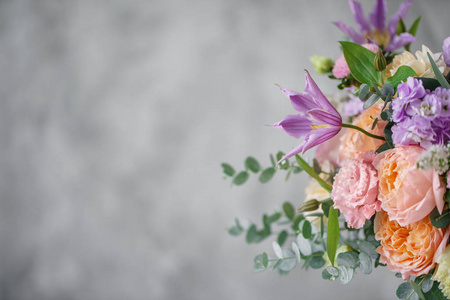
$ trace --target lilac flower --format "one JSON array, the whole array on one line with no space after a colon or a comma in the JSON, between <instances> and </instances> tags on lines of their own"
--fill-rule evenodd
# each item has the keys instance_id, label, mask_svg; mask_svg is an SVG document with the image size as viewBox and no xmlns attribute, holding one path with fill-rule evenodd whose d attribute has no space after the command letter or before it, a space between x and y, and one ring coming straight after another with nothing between
<instances>
[{"instance_id":1,"label":"lilac flower","mask_svg":"<svg viewBox=\"0 0 450 300\"><path fill-rule=\"evenodd\" d=\"M395 145L420 145L425 148L432 145L433 140L433 133L430 121L418 115L416 115L411 118L406 118L403 122L396 124L392 127L392 138Z\"/></svg>"},{"instance_id":2,"label":"lilac flower","mask_svg":"<svg viewBox=\"0 0 450 300\"><path fill-rule=\"evenodd\" d=\"M280 161L287 159L299 153L303 153L313 147L322 143L338 134L342 127L342 119L337 111L323 94L307 71L305 69L306 83L305 90L306 94L302 94L297 92L282 88L281 89L289 98L294 108L299 113L286 116L281 122L271 125L284 130L287 134L297 138L305 137L304 141L282 158Z\"/></svg>"},{"instance_id":3,"label":"lilac flower","mask_svg":"<svg viewBox=\"0 0 450 300\"><path fill-rule=\"evenodd\" d=\"M429 120L433 120L439 117L440 116L441 108L441 102L435 94L426 94L422 100L418 99L411 104L411 109L420 116Z\"/></svg>"},{"instance_id":4,"label":"lilac flower","mask_svg":"<svg viewBox=\"0 0 450 300\"><path fill-rule=\"evenodd\" d=\"M416 39L411 33L402 33L398 36L396 33L397 24L400 18L404 18L413 0L407 0L401 4L398 11L390 19L387 26L385 24L387 9L385 0L377 0L373 11L370 15L370 23L364 15L361 3L353 0L348 0L354 19L358 26L359 32L357 32L352 28L341 21L334 22L335 25L355 42L359 44L368 43L376 43L380 46L383 46L385 51L390 52L395 50L412 42Z\"/></svg>"},{"instance_id":5,"label":"lilac flower","mask_svg":"<svg viewBox=\"0 0 450 300\"><path fill-rule=\"evenodd\" d=\"M393 111L392 120L395 122L400 122L404 120L409 116L413 115L412 114L410 103L416 100L420 100L426 93L422 81L412 77L409 77L406 83L402 83L398 85L398 97L392 101Z\"/></svg>"},{"instance_id":6,"label":"lilac flower","mask_svg":"<svg viewBox=\"0 0 450 300\"><path fill-rule=\"evenodd\" d=\"M364 110L363 108L364 102L357 97L352 97L349 101L344 104L343 113L344 117L350 118L348 117L353 117L362 113Z\"/></svg>"},{"instance_id":7,"label":"lilac flower","mask_svg":"<svg viewBox=\"0 0 450 300\"><path fill-rule=\"evenodd\" d=\"M445 117L450 118L450 90L442 87L438 87L434 92L434 93L440 100L442 108L441 113L442 116Z\"/></svg>"},{"instance_id":8,"label":"lilac flower","mask_svg":"<svg viewBox=\"0 0 450 300\"><path fill-rule=\"evenodd\" d=\"M445 39L443 43L443 54L445 63L449 68L450 66L450 37L449 37Z\"/></svg>"}]
</instances>

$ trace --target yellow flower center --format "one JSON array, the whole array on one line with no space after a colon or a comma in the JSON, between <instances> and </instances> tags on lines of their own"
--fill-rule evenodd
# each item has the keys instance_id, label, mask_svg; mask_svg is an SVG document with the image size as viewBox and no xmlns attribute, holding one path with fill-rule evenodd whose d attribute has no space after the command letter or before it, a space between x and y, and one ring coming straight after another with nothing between
<instances>
[{"instance_id":1,"label":"yellow flower center","mask_svg":"<svg viewBox=\"0 0 450 300\"><path fill-rule=\"evenodd\" d=\"M366 34L366 38L377 41L379 46L383 46L385 48L389 45L390 39L389 33L386 29L381 32L377 29L374 31L369 32Z\"/></svg>"}]
</instances>

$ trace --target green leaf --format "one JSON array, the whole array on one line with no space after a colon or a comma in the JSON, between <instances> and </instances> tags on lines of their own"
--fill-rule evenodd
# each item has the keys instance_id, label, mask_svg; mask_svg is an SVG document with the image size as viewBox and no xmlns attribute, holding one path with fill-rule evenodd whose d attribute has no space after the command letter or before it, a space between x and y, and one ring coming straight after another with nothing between
<instances>
[{"instance_id":1,"label":"green leaf","mask_svg":"<svg viewBox=\"0 0 450 300\"><path fill-rule=\"evenodd\" d=\"M411 296L414 292L414 290L412 286L410 281L408 281L399 285L399 286L396 291L396 294L399 299L406 299Z\"/></svg>"},{"instance_id":2,"label":"green leaf","mask_svg":"<svg viewBox=\"0 0 450 300\"><path fill-rule=\"evenodd\" d=\"M370 91L370 87L366 84L362 84L360 87L359 92L359 96L360 100L364 100L368 95Z\"/></svg>"},{"instance_id":3,"label":"green leaf","mask_svg":"<svg viewBox=\"0 0 450 300\"><path fill-rule=\"evenodd\" d=\"M266 269L268 265L268 256L265 252L262 254L262 258L261 260L262 264L264 267Z\"/></svg>"},{"instance_id":4,"label":"green leaf","mask_svg":"<svg viewBox=\"0 0 450 300\"><path fill-rule=\"evenodd\" d=\"M339 266L338 268L340 272L340 277L339 277L342 284L347 284L352 280L354 272L355 271L351 268L348 269L343 266Z\"/></svg>"},{"instance_id":5,"label":"green leaf","mask_svg":"<svg viewBox=\"0 0 450 300\"><path fill-rule=\"evenodd\" d=\"M372 271L372 260L366 253L362 252L360 253L359 254L360 268L363 274L370 274Z\"/></svg>"},{"instance_id":6,"label":"green leaf","mask_svg":"<svg viewBox=\"0 0 450 300\"><path fill-rule=\"evenodd\" d=\"M254 158L252 157L247 157L245 161L245 166L246 168L254 173L255 173L259 172L260 168L259 162Z\"/></svg>"},{"instance_id":7,"label":"green leaf","mask_svg":"<svg viewBox=\"0 0 450 300\"><path fill-rule=\"evenodd\" d=\"M272 268L272 270L274 270L278 268L283 261L283 259L279 259Z\"/></svg>"},{"instance_id":8,"label":"green leaf","mask_svg":"<svg viewBox=\"0 0 450 300\"><path fill-rule=\"evenodd\" d=\"M433 285L430 291L425 293L426 299L433 300L447 300L447 299L439 288L439 282L435 281L434 281Z\"/></svg>"},{"instance_id":9,"label":"green leaf","mask_svg":"<svg viewBox=\"0 0 450 300\"><path fill-rule=\"evenodd\" d=\"M407 31L406 27L402 19L403 18L400 18L397 24L396 32L398 36L399 35Z\"/></svg>"},{"instance_id":10,"label":"green leaf","mask_svg":"<svg viewBox=\"0 0 450 300\"><path fill-rule=\"evenodd\" d=\"M411 284L415 292L419 297L420 300L426 300L425 297L422 292L421 288L413 281L411 281Z\"/></svg>"},{"instance_id":11,"label":"green leaf","mask_svg":"<svg viewBox=\"0 0 450 300\"><path fill-rule=\"evenodd\" d=\"M421 18L420 15L414 22L410 29L409 28L409 33L413 35L414 36L416 35L418 28Z\"/></svg>"},{"instance_id":12,"label":"green leaf","mask_svg":"<svg viewBox=\"0 0 450 300\"><path fill-rule=\"evenodd\" d=\"M430 214L430 218L432 225L438 228L443 228L447 227L450 223L450 210L445 210L441 216L437 208L434 208L432 212Z\"/></svg>"},{"instance_id":13,"label":"green leaf","mask_svg":"<svg viewBox=\"0 0 450 300\"><path fill-rule=\"evenodd\" d=\"M431 78L419 77L418 80L422 81L423 87L428 90L433 91L438 87L442 86L441 85L437 79Z\"/></svg>"},{"instance_id":14,"label":"green leaf","mask_svg":"<svg viewBox=\"0 0 450 300\"><path fill-rule=\"evenodd\" d=\"M311 229L312 231L311 223L309 221L305 220L305 222L303 224L302 230L302 234L305 238L306 239L310 239L311 237Z\"/></svg>"},{"instance_id":15,"label":"green leaf","mask_svg":"<svg viewBox=\"0 0 450 300\"><path fill-rule=\"evenodd\" d=\"M421 288L424 293L426 293L430 291L432 289L434 281L431 278L431 276L433 275L430 274L426 275L422 283Z\"/></svg>"},{"instance_id":16,"label":"green leaf","mask_svg":"<svg viewBox=\"0 0 450 300\"><path fill-rule=\"evenodd\" d=\"M231 177L232 176L235 174L235 171L232 166L226 163L222 163L221 165L223 169L223 171L226 175Z\"/></svg>"},{"instance_id":17,"label":"green leaf","mask_svg":"<svg viewBox=\"0 0 450 300\"><path fill-rule=\"evenodd\" d=\"M322 274L322 279L326 280L330 280L330 281L334 279L336 277L334 276L333 275L329 273L327 269L323 269Z\"/></svg>"},{"instance_id":18,"label":"green leaf","mask_svg":"<svg viewBox=\"0 0 450 300\"><path fill-rule=\"evenodd\" d=\"M232 227L228 228L228 231L230 235L236 236L240 235L243 231L243 229L238 220L239 219L235 219L235 221L236 225Z\"/></svg>"},{"instance_id":19,"label":"green leaf","mask_svg":"<svg viewBox=\"0 0 450 300\"><path fill-rule=\"evenodd\" d=\"M274 213L273 215L269 216L267 221L270 223L273 223L277 221L281 218L282 214L279 212Z\"/></svg>"},{"instance_id":20,"label":"green leaf","mask_svg":"<svg viewBox=\"0 0 450 300\"><path fill-rule=\"evenodd\" d=\"M355 43L349 42L339 42L342 46L345 59L354 78L360 82L368 85L373 87L373 83L379 83L379 78L378 73L375 69L374 65L375 53L367 49L362 46Z\"/></svg>"},{"instance_id":21,"label":"green leaf","mask_svg":"<svg viewBox=\"0 0 450 300\"><path fill-rule=\"evenodd\" d=\"M261 237L259 235L255 225L252 225L247 232L246 237L246 241L248 244L253 243L258 243L260 240L261 242Z\"/></svg>"},{"instance_id":22,"label":"green leaf","mask_svg":"<svg viewBox=\"0 0 450 300\"><path fill-rule=\"evenodd\" d=\"M392 76L386 79L386 84L389 84L395 88L397 88L398 85L403 82L406 82L407 78L410 77L417 76L417 74L411 67L407 66L401 66L401 67L397 69L396 73Z\"/></svg>"},{"instance_id":23,"label":"green leaf","mask_svg":"<svg viewBox=\"0 0 450 300\"><path fill-rule=\"evenodd\" d=\"M258 255L254 258L254 270L257 271L261 271L265 269L265 268L262 261L262 255L260 254Z\"/></svg>"},{"instance_id":24,"label":"green leaf","mask_svg":"<svg viewBox=\"0 0 450 300\"><path fill-rule=\"evenodd\" d=\"M295 209L292 205L292 204L288 202L284 202L283 205L283 210L287 218L288 217L289 219L293 219L293 218L295 214Z\"/></svg>"},{"instance_id":25,"label":"green leaf","mask_svg":"<svg viewBox=\"0 0 450 300\"><path fill-rule=\"evenodd\" d=\"M373 94L364 102L363 107L364 111L365 110L367 109L377 102L380 97L378 94Z\"/></svg>"},{"instance_id":26,"label":"green leaf","mask_svg":"<svg viewBox=\"0 0 450 300\"><path fill-rule=\"evenodd\" d=\"M450 89L450 85L447 81L446 79L440 71L435 62L431 56L427 51L427 55L437 80L438 80L442 87L447 88L445 89Z\"/></svg>"},{"instance_id":27,"label":"green leaf","mask_svg":"<svg viewBox=\"0 0 450 300\"><path fill-rule=\"evenodd\" d=\"M356 268L358 264L358 254L352 251L348 251L348 252L339 253L336 259L336 261L339 266L343 266L347 268Z\"/></svg>"},{"instance_id":28,"label":"green leaf","mask_svg":"<svg viewBox=\"0 0 450 300\"><path fill-rule=\"evenodd\" d=\"M385 121L389 121L390 120L392 116L392 112L388 111L390 110L385 110L383 111L382 111L380 115L381 119Z\"/></svg>"},{"instance_id":29,"label":"green leaf","mask_svg":"<svg viewBox=\"0 0 450 300\"><path fill-rule=\"evenodd\" d=\"M376 153L380 153L393 148L394 147L392 147L387 143L383 143L376 151Z\"/></svg>"},{"instance_id":30,"label":"green leaf","mask_svg":"<svg viewBox=\"0 0 450 300\"><path fill-rule=\"evenodd\" d=\"M379 254L376 251L376 247L370 242L362 240L360 240L359 243L359 248L361 252L365 253L370 257L373 259L375 259L377 258Z\"/></svg>"},{"instance_id":31,"label":"green leaf","mask_svg":"<svg viewBox=\"0 0 450 300\"><path fill-rule=\"evenodd\" d=\"M235 185L241 185L245 183L249 177L249 176L248 172L244 171L243 171L239 173L233 178L232 184L233 183Z\"/></svg>"},{"instance_id":32,"label":"green leaf","mask_svg":"<svg viewBox=\"0 0 450 300\"><path fill-rule=\"evenodd\" d=\"M316 173L312 167L297 154L296 153L295 157L300 167L312 177L327 191L331 193L332 188L331 185L326 182Z\"/></svg>"},{"instance_id":33,"label":"green leaf","mask_svg":"<svg viewBox=\"0 0 450 300\"><path fill-rule=\"evenodd\" d=\"M285 230L283 230L283 232L282 230L278 236L278 239L277 240L279 245L283 246L283 245L285 242L288 236L288 232Z\"/></svg>"},{"instance_id":34,"label":"green leaf","mask_svg":"<svg viewBox=\"0 0 450 300\"><path fill-rule=\"evenodd\" d=\"M309 240L306 239L302 236L304 235L298 235L297 238L297 244L300 251L303 256L310 256L312 253L312 248Z\"/></svg>"},{"instance_id":35,"label":"green leaf","mask_svg":"<svg viewBox=\"0 0 450 300\"><path fill-rule=\"evenodd\" d=\"M393 134L391 129L394 124L393 122L388 122L386 125L384 131L386 144L387 143L391 149L395 147L394 144L392 137L392 133Z\"/></svg>"},{"instance_id":36,"label":"green leaf","mask_svg":"<svg viewBox=\"0 0 450 300\"><path fill-rule=\"evenodd\" d=\"M322 171L321 167L319 163L316 159L313 159L313 167L314 171L318 174L320 174Z\"/></svg>"},{"instance_id":37,"label":"green leaf","mask_svg":"<svg viewBox=\"0 0 450 300\"><path fill-rule=\"evenodd\" d=\"M332 200L330 198L330 200L322 202L321 204L321 208L323 211L326 217L330 216L329 215L329 208L334 204Z\"/></svg>"},{"instance_id":38,"label":"green leaf","mask_svg":"<svg viewBox=\"0 0 450 300\"><path fill-rule=\"evenodd\" d=\"M322 256L322 255L318 256L313 256L309 262L309 265L314 269L318 269L322 268L325 264L326 263Z\"/></svg>"},{"instance_id":39,"label":"green leaf","mask_svg":"<svg viewBox=\"0 0 450 300\"><path fill-rule=\"evenodd\" d=\"M270 167L263 170L259 177L259 181L262 183L266 183L271 180L274 175L276 171L277 170L273 167Z\"/></svg>"},{"instance_id":40,"label":"green leaf","mask_svg":"<svg viewBox=\"0 0 450 300\"><path fill-rule=\"evenodd\" d=\"M338 212L332 205L329 209L328 225L327 232L327 255L333 267L334 265L337 249L339 242L339 227Z\"/></svg>"}]
</instances>

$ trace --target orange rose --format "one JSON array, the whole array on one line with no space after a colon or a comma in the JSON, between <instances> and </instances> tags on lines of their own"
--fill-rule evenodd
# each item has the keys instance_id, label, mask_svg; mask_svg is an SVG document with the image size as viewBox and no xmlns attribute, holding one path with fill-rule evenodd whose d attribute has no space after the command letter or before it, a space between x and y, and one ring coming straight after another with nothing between
<instances>
[{"instance_id":1,"label":"orange rose","mask_svg":"<svg viewBox=\"0 0 450 300\"><path fill-rule=\"evenodd\" d=\"M444 250L448 242L450 231L448 228L442 229L437 228L432 225L428 217L404 227L400 226L398 222L390 220L386 212L382 211L376 214L374 227L376 240L380 241L381 245L376 249L380 256L380 262L386 264L391 271L402 273L403 280L407 280L412 275L417 276L427 274L435 265L435 261Z\"/></svg>"},{"instance_id":2,"label":"orange rose","mask_svg":"<svg viewBox=\"0 0 450 300\"><path fill-rule=\"evenodd\" d=\"M354 129L347 128L345 133L341 139L339 150L339 160L342 164L346 159L353 158L365 152L377 149L384 141L372 138ZM373 131L372 128L373 122L375 118L379 117L384 103L380 101L365 111L352 122L352 124L361 128L375 135L384 136L384 129L386 125L386 121L379 120Z\"/></svg>"}]
</instances>

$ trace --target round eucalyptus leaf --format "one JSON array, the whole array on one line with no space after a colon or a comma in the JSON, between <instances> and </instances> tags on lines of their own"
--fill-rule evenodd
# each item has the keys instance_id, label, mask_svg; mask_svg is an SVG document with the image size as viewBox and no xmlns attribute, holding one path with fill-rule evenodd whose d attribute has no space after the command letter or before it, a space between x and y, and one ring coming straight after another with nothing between
<instances>
[{"instance_id":1,"label":"round eucalyptus leaf","mask_svg":"<svg viewBox=\"0 0 450 300\"><path fill-rule=\"evenodd\" d=\"M283 259L283 252L280 246L277 242L273 241L272 243L272 247L275 254L278 258Z\"/></svg>"},{"instance_id":2,"label":"round eucalyptus leaf","mask_svg":"<svg viewBox=\"0 0 450 300\"><path fill-rule=\"evenodd\" d=\"M311 245L309 241L302 236L304 235L299 234L297 237L297 241L298 247L302 255L307 256L311 255L312 253Z\"/></svg>"}]
</instances>

